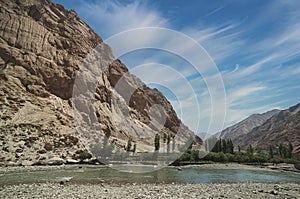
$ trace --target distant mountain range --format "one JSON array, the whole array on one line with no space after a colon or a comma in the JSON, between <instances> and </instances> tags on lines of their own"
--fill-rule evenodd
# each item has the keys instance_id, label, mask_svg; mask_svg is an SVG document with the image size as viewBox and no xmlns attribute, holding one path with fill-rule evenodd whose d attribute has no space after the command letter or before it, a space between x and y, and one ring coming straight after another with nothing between
<instances>
[{"instance_id":1,"label":"distant mountain range","mask_svg":"<svg viewBox=\"0 0 300 199\"><path fill-rule=\"evenodd\" d=\"M252 115L244 120L216 134L216 137L227 139L231 139L236 147L239 145L242 149L246 149L250 144L255 148L265 149L271 146L277 146L282 143L283 144L288 144L290 141L294 147L294 152L300 153L300 103L296 105L285 110L274 110L261 114L256 114Z\"/></svg>"},{"instance_id":2,"label":"distant mountain range","mask_svg":"<svg viewBox=\"0 0 300 199\"><path fill-rule=\"evenodd\" d=\"M218 137L225 139L231 138L230 139L236 144L238 144L237 139L239 137L248 133L253 129L261 125L268 120L268 119L277 114L281 111L276 109L275 110L269 111L265 113L261 114L254 114L245 119L238 123L232 126L227 128L220 133L219 133Z\"/></svg>"}]
</instances>

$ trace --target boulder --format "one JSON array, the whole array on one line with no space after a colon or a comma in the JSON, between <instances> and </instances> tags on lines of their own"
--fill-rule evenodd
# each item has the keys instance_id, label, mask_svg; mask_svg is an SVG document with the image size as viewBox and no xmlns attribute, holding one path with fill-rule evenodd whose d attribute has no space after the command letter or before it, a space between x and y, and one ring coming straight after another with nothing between
<instances>
[{"instance_id":1,"label":"boulder","mask_svg":"<svg viewBox=\"0 0 300 199\"><path fill-rule=\"evenodd\" d=\"M79 161L74 159L67 159L66 162L68 164L75 164L79 163Z\"/></svg>"},{"instance_id":2,"label":"boulder","mask_svg":"<svg viewBox=\"0 0 300 199\"><path fill-rule=\"evenodd\" d=\"M27 160L23 160L21 163L22 166L31 166L35 163L34 162Z\"/></svg>"},{"instance_id":3,"label":"boulder","mask_svg":"<svg viewBox=\"0 0 300 199\"><path fill-rule=\"evenodd\" d=\"M63 159L58 157L52 157L54 158L50 158L47 162L46 160L46 164L51 165L61 165L67 162Z\"/></svg>"}]
</instances>

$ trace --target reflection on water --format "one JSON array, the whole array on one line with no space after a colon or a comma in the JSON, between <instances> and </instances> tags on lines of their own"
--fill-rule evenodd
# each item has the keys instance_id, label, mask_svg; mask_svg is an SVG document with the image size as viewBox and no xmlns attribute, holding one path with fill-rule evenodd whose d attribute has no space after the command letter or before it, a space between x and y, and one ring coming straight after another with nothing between
<instances>
[{"instance_id":1,"label":"reflection on water","mask_svg":"<svg viewBox=\"0 0 300 199\"><path fill-rule=\"evenodd\" d=\"M84 167L86 168L67 170L44 171L2 174L0 177L0 185L9 184L48 182L56 182L63 178L67 178L71 179L70 182L83 183L106 183L123 183L127 182L132 183L173 183L171 182L180 183L211 183L234 182L295 182L300 183L300 174L280 172L261 171L234 169L225 169L227 170L218 169L184 168L180 171L175 168L167 168L147 173L142 173L138 174L134 173L127 173L105 167L96 168L94 167Z\"/></svg>"}]
</instances>

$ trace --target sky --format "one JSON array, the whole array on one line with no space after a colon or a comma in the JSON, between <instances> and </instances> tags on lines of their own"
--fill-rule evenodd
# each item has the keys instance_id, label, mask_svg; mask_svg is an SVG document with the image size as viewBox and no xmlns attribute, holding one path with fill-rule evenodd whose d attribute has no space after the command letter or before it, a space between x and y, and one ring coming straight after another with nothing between
<instances>
[{"instance_id":1,"label":"sky","mask_svg":"<svg viewBox=\"0 0 300 199\"><path fill-rule=\"evenodd\" d=\"M255 113L262 113L274 109L285 109L300 102L300 0L279 0L265 1L255 0L249 1L229 0L212 1L208 0L182 1L167 0L161 1L143 0L130 1L80 0L76 1L62 0L52 0L68 9L74 9L83 20L107 43L111 46L115 57L124 62L131 72L140 78L150 86L158 88L168 99L183 122L198 134L205 132L214 133L239 121ZM138 41L144 44L154 43L152 48L139 48L133 45ZM128 47L126 53L118 53L122 51ZM192 42L198 43L195 47ZM163 48L158 48L159 44Z\"/></svg>"}]
</instances>

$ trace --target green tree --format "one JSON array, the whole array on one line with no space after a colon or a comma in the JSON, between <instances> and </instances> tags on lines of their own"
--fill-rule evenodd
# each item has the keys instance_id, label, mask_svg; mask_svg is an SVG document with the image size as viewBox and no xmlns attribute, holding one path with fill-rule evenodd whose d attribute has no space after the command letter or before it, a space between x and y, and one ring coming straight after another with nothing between
<instances>
[{"instance_id":1,"label":"green tree","mask_svg":"<svg viewBox=\"0 0 300 199\"><path fill-rule=\"evenodd\" d=\"M287 158L292 158L293 146L290 142L289 142L287 150Z\"/></svg>"},{"instance_id":2,"label":"green tree","mask_svg":"<svg viewBox=\"0 0 300 199\"><path fill-rule=\"evenodd\" d=\"M171 152L170 151L170 147L171 137L169 133L167 136L167 153Z\"/></svg>"},{"instance_id":3,"label":"green tree","mask_svg":"<svg viewBox=\"0 0 300 199\"><path fill-rule=\"evenodd\" d=\"M283 146L282 149L282 158L287 158L287 150L286 146Z\"/></svg>"},{"instance_id":4,"label":"green tree","mask_svg":"<svg viewBox=\"0 0 300 199\"><path fill-rule=\"evenodd\" d=\"M156 134L155 137L154 141L155 151L159 151L160 147L160 138L159 134Z\"/></svg>"},{"instance_id":5,"label":"green tree","mask_svg":"<svg viewBox=\"0 0 300 199\"><path fill-rule=\"evenodd\" d=\"M192 162L195 161L195 162L199 161L200 157L199 159L199 150L192 150L191 153L190 161Z\"/></svg>"},{"instance_id":6,"label":"green tree","mask_svg":"<svg viewBox=\"0 0 300 199\"><path fill-rule=\"evenodd\" d=\"M227 139L226 144L226 153L228 153L233 154L234 152L234 148L233 143L231 139Z\"/></svg>"},{"instance_id":7,"label":"green tree","mask_svg":"<svg viewBox=\"0 0 300 199\"><path fill-rule=\"evenodd\" d=\"M179 157L179 161L182 162L190 161L191 159L191 154L189 152L191 151L187 151L185 152Z\"/></svg>"},{"instance_id":8,"label":"green tree","mask_svg":"<svg viewBox=\"0 0 300 199\"><path fill-rule=\"evenodd\" d=\"M211 151L217 153L217 152L221 152L222 150L222 142L220 138L215 144Z\"/></svg>"},{"instance_id":9,"label":"green tree","mask_svg":"<svg viewBox=\"0 0 300 199\"><path fill-rule=\"evenodd\" d=\"M163 135L163 142L166 143L167 139L167 134L165 132Z\"/></svg>"},{"instance_id":10,"label":"green tree","mask_svg":"<svg viewBox=\"0 0 300 199\"><path fill-rule=\"evenodd\" d=\"M220 139L217 144L217 152L222 152L222 140Z\"/></svg>"},{"instance_id":11,"label":"green tree","mask_svg":"<svg viewBox=\"0 0 300 199\"><path fill-rule=\"evenodd\" d=\"M274 156L273 147L271 146L269 146L269 157L271 160Z\"/></svg>"},{"instance_id":12,"label":"green tree","mask_svg":"<svg viewBox=\"0 0 300 199\"><path fill-rule=\"evenodd\" d=\"M220 153L216 153L216 161L219 162L227 162L228 160L227 156L222 152L218 152Z\"/></svg>"},{"instance_id":13,"label":"green tree","mask_svg":"<svg viewBox=\"0 0 300 199\"><path fill-rule=\"evenodd\" d=\"M278 150L279 154L282 159L283 156L283 146L284 145L280 144Z\"/></svg>"},{"instance_id":14,"label":"green tree","mask_svg":"<svg viewBox=\"0 0 300 199\"><path fill-rule=\"evenodd\" d=\"M234 145L232 141L233 140L230 140L231 144L231 151L230 149L231 154L234 154Z\"/></svg>"},{"instance_id":15,"label":"green tree","mask_svg":"<svg viewBox=\"0 0 300 199\"><path fill-rule=\"evenodd\" d=\"M137 144L135 142L133 148L133 153L135 153L136 152L136 148Z\"/></svg>"},{"instance_id":16,"label":"green tree","mask_svg":"<svg viewBox=\"0 0 300 199\"><path fill-rule=\"evenodd\" d=\"M238 152L241 152L241 148L239 144L238 147Z\"/></svg>"},{"instance_id":17,"label":"green tree","mask_svg":"<svg viewBox=\"0 0 300 199\"><path fill-rule=\"evenodd\" d=\"M127 143L126 151L130 152L129 151L131 150L132 143L132 139L130 138Z\"/></svg>"},{"instance_id":18,"label":"green tree","mask_svg":"<svg viewBox=\"0 0 300 199\"><path fill-rule=\"evenodd\" d=\"M252 145L250 144L247 149L247 154L252 155L253 155L254 151Z\"/></svg>"},{"instance_id":19,"label":"green tree","mask_svg":"<svg viewBox=\"0 0 300 199\"><path fill-rule=\"evenodd\" d=\"M80 160L90 159L92 156L88 151L84 151L80 153L79 156Z\"/></svg>"},{"instance_id":20,"label":"green tree","mask_svg":"<svg viewBox=\"0 0 300 199\"><path fill-rule=\"evenodd\" d=\"M216 144L218 140L219 139L215 137L211 137L207 139L206 139L204 144L206 152L207 151L212 151L216 145Z\"/></svg>"},{"instance_id":21,"label":"green tree","mask_svg":"<svg viewBox=\"0 0 300 199\"><path fill-rule=\"evenodd\" d=\"M254 155L251 161L257 163L262 163L267 162L267 158L264 154L260 153L258 153Z\"/></svg>"},{"instance_id":22,"label":"green tree","mask_svg":"<svg viewBox=\"0 0 300 199\"><path fill-rule=\"evenodd\" d=\"M222 140L221 138L221 151L225 154L227 151L227 143L225 139Z\"/></svg>"},{"instance_id":23,"label":"green tree","mask_svg":"<svg viewBox=\"0 0 300 199\"><path fill-rule=\"evenodd\" d=\"M172 152L174 152L176 147L176 143L175 136L173 136L172 141Z\"/></svg>"}]
</instances>

